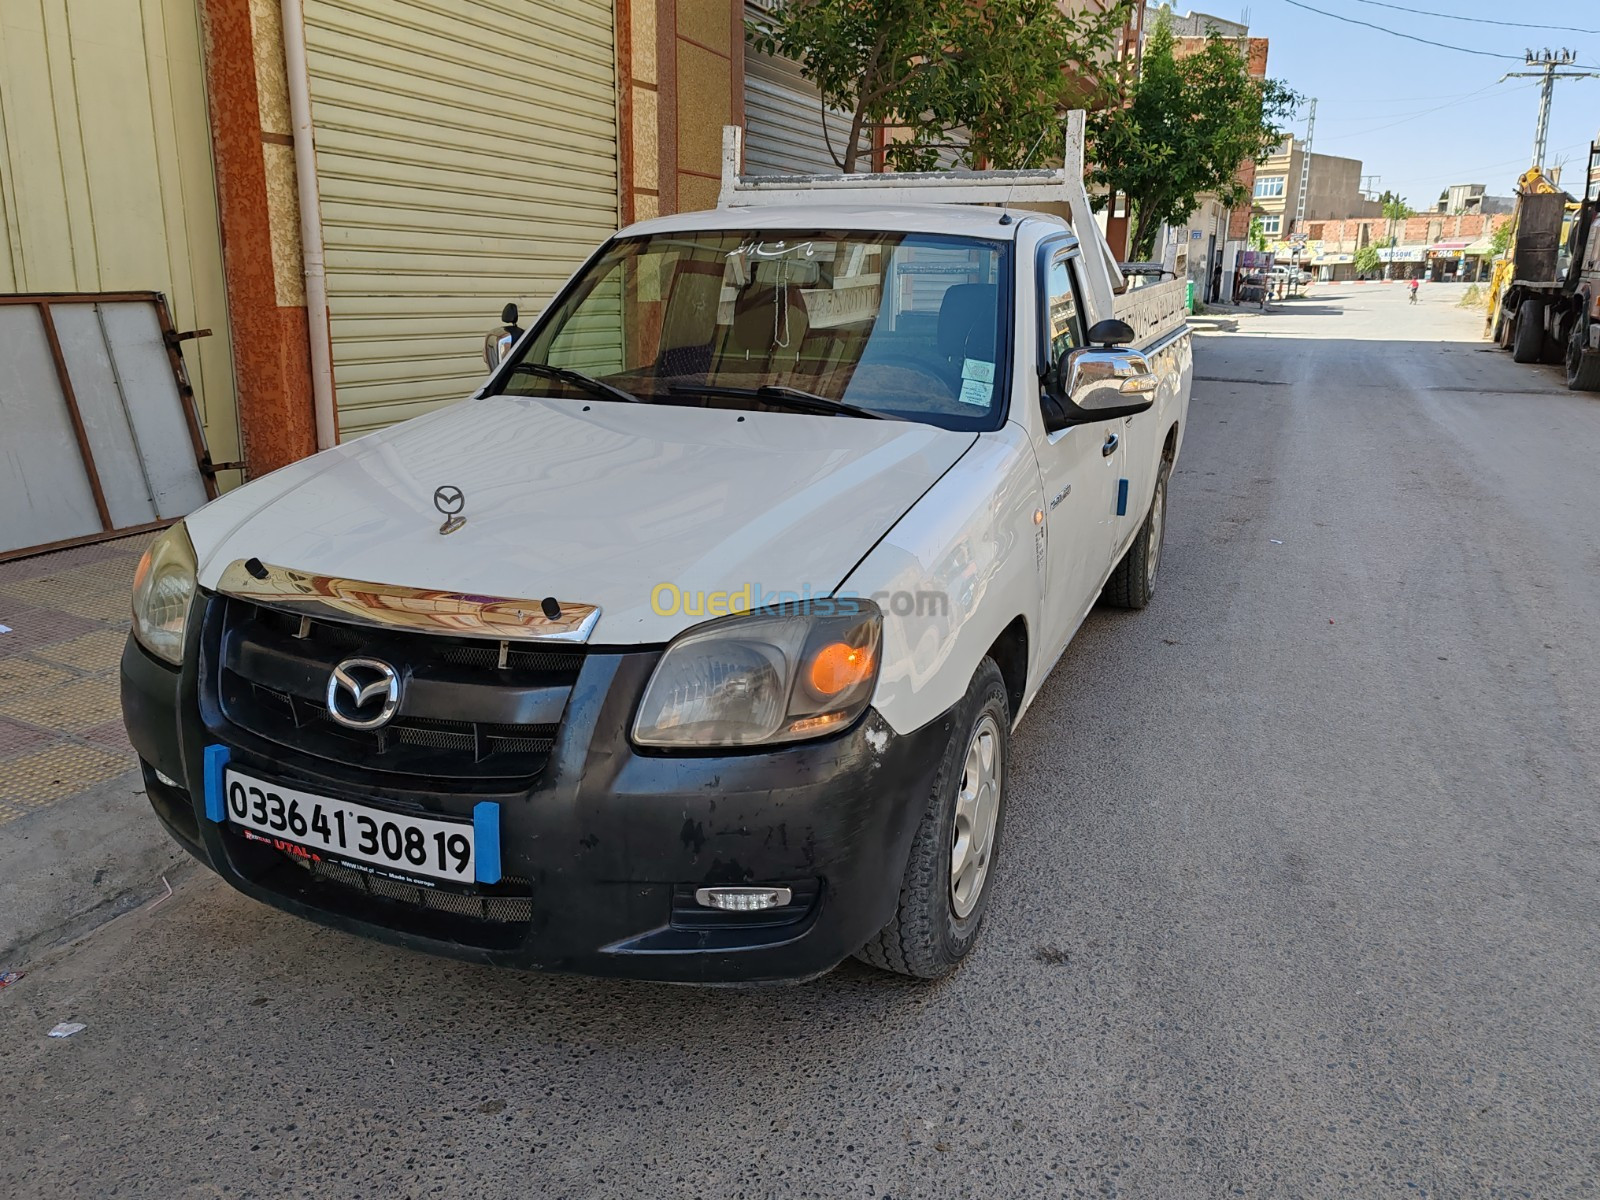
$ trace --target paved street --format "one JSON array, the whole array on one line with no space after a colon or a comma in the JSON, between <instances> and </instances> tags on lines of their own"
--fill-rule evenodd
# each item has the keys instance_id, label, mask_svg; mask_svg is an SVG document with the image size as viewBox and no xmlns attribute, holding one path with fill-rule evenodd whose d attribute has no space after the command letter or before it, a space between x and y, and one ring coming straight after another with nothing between
<instances>
[{"instance_id":1,"label":"paved street","mask_svg":"<svg viewBox=\"0 0 1600 1200\"><path fill-rule=\"evenodd\" d=\"M1305 298L1198 339L1196 395L1172 502L1160 590L1144 614L1095 613L1019 732L999 886L983 945L956 977L930 989L851 965L801 988L709 991L502 973L417 956L322 930L250 902L196 871L168 899L117 920L0 992L0 1194L162 1196L1138 1197L1593 1196L1600 1192L1600 816L1600 644L1600 397L1566 393L1552 367L1519 367L1478 339L1482 316L1454 307L1458 288L1429 286L1413 310L1397 286L1316 285ZM88 1026L68 1041L44 1037L61 1020Z\"/></svg>"}]
</instances>

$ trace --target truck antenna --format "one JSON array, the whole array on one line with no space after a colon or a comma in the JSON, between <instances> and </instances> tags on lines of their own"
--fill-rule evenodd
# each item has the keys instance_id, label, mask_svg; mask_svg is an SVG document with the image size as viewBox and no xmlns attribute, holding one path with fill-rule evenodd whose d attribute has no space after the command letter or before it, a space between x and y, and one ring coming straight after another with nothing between
<instances>
[{"instance_id":1,"label":"truck antenna","mask_svg":"<svg viewBox=\"0 0 1600 1200\"><path fill-rule=\"evenodd\" d=\"M1018 170L1027 170L1029 163L1041 144L1045 136L1051 131L1048 125L1042 131L1020 165ZM1007 210L1018 180L1014 178L1002 204L1002 209ZM1007 224L1010 219L1008 211L1002 218L1001 224Z\"/></svg>"}]
</instances>

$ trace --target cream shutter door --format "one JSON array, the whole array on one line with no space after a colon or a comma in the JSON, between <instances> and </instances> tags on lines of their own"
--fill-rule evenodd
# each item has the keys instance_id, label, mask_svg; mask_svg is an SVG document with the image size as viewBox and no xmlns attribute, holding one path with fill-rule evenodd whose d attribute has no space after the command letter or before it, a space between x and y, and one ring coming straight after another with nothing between
<instances>
[{"instance_id":1,"label":"cream shutter door","mask_svg":"<svg viewBox=\"0 0 1600 1200\"><path fill-rule=\"evenodd\" d=\"M833 172L839 169L824 140L822 106L817 88L801 74L799 64L789 59L761 54L747 45L745 60L745 109L744 172L751 174L804 174ZM826 122L833 153L842 156L849 140L850 117L831 109ZM764 24L770 5L746 0L746 19Z\"/></svg>"},{"instance_id":2,"label":"cream shutter door","mask_svg":"<svg viewBox=\"0 0 1600 1200\"><path fill-rule=\"evenodd\" d=\"M347 439L469 395L485 377L481 342L507 300L521 305L527 325L582 260L618 227L617 123L613 13L609 0L306 0L305 13L341 437Z\"/></svg>"}]
</instances>

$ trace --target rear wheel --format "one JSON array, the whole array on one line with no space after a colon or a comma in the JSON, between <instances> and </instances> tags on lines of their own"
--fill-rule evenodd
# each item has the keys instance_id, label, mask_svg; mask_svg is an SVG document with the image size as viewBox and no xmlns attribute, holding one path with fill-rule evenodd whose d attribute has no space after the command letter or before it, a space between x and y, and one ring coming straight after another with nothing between
<instances>
[{"instance_id":1,"label":"rear wheel","mask_svg":"<svg viewBox=\"0 0 1600 1200\"><path fill-rule=\"evenodd\" d=\"M985 657L958 708L952 734L910 850L895 914L884 929L856 954L858 958L882 969L923 979L938 979L954 970L975 945L989 899L1004 816L1004 790L1008 782L1010 706L1004 678L994 660Z\"/></svg>"},{"instance_id":2,"label":"rear wheel","mask_svg":"<svg viewBox=\"0 0 1600 1200\"><path fill-rule=\"evenodd\" d=\"M1538 298L1529 298L1522 301L1517 311L1512 344L1513 360L1518 363L1534 363L1539 362L1544 352L1543 304Z\"/></svg>"},{"instance_id":3,"label":"rear wheel","mask_svg":"<svg viewBox=\"0 0 1600 1200\"><path fill-rule=\"evenodd\" d=\"M1511 321L1502 306L1497 312L1493 327L1492 339L1497 346L1502 349L1509 349L1510 339Z\"/></svg>"},{"instance_id":4,"label":"rear wheel","mask_svg":"<svg viewBox=\"0 0 1600 1200\"><path fill-rule=\"evenodd\" d=\"M1591 351L1587 354L1590 338L1590 323L1587 315L1580 314L1574 321L1567 343L1565 359L1567 388L1577 391L1600 391L1600 352Z\"/></svg>"},{"instance_id":5,"label":"rear wheel","mask_svg":"<svg viewBox=\"0 0 1600 1200\"><path fill-rule=\"evenodd\" d=\"M1164 459L1160 465L1152 502L1145 521L1107 583L1102 594L1103 599L1112 606L1134 610L1145 608L1153 595L1160 559L1164 534L1167 485L1170 464Z\"/></svg>"}]
</instances>

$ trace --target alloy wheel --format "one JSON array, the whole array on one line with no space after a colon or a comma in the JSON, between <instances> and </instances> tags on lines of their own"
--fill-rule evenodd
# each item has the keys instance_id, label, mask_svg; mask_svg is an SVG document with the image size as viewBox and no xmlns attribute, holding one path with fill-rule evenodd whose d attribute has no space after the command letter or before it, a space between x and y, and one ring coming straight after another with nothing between
<instances>
[{"instance_id":1,"label":"alloy wheel","mask_svg":"<svg viewBox=\"0 0 1600 1200\"><path fill-rule=\"evenodd\" d=\"M957 917L964 919L973 912L982 893L992 858L1002 788L999 727L992 715L985 714L974 730L967 749L957 798L951 861L950 886L952 907Z\"/></svg>"},{"instance_id":2,"label":"alloy wheel","mask_svg":"<svg viewBox=\"0 0 1600 1200\"><path fill-rule=\"evenodd\" d=\"M1146 575L1146 590L1153 593L1162 547L1164 527L1165 493L1166 483L1163 477L1158 482L1148 524L1148 540L1145 557Z\"/></svg>"}]
</instances>

